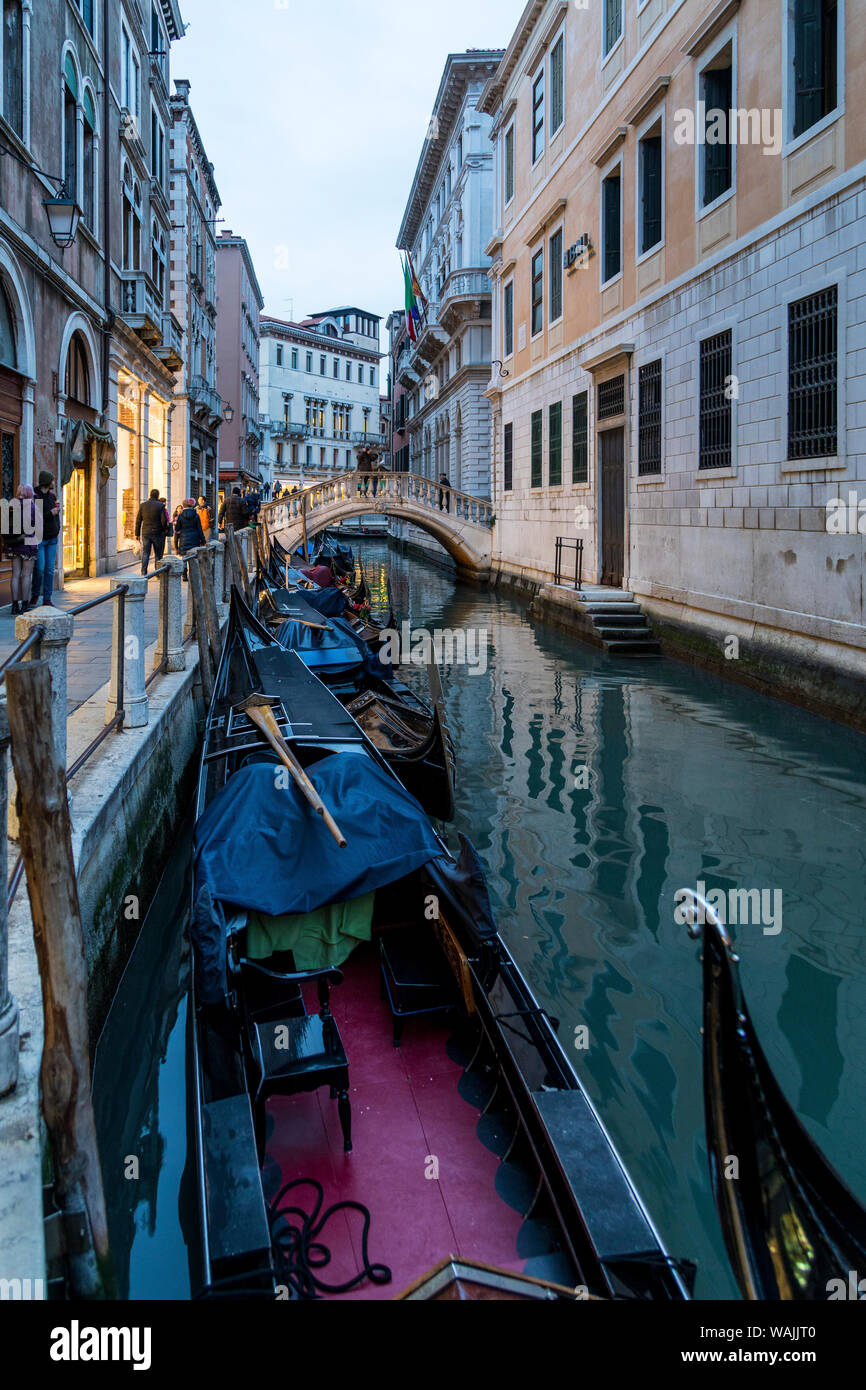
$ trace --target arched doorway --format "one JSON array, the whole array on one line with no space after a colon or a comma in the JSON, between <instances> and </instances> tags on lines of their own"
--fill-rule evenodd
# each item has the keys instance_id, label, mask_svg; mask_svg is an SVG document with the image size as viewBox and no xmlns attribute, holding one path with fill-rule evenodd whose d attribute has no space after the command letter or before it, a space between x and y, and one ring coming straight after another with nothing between
<instances>
[{"instance_id":1,"label":"arched doorway","mask_svg":"<svg viewBox=\"0 0 866 1390\"><path fill-rule=\"evenodd\" d=\"M92 478L90 437L85 429L78 429L71 445L71 456L63 461L61 481L63 485L63 570L66 577L86 576L89 572L93 549L91 521L92 513ZM95 425L96 414L91 405L91 367L88 346L81 332L76 330L71 337L67 351L64 385L67 421Z\"/></svg>"},{"instance_id":2,"label":"arched doorway","mask_svg":"<svg viewBox=\"0 0 866 1390\"><path fill-rule=\"evenodd\" d=\"M23 413L23 380L19 371L19 352L18 333L15 315L3 280L0 276L0 475L3 499L14 498L20 479L20 438ZM0 562L0 605L11 604L11 561L4 556Z\"/></svg>"}]
</instances>

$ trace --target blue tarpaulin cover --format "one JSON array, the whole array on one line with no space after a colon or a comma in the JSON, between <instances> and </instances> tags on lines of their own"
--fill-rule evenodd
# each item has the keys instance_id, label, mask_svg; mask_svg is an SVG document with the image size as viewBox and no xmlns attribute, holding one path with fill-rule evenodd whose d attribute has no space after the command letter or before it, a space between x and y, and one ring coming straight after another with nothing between
<instances>
[{"instance_id":1,"label":"blue tarpaulin cover","mask_svg":"<svg viewBox=\"0 0 866 1390\"><path fill-rule=\"evenodd\" d=\"M321 615L328 618L342 616L346 606L346 596L343 590L335 588L316 590L302 590L302 597L308 605Z\"/></svg>"},{"instance_id":2,"label":"blue tarpaulin cover","mask_svg":"<svg viewBox=\"0 0 866 1390\"><path fill-rule=\"evenodd\" d=\"M215 900L271 916L312 912L323 904L355 898L400 879L444 853L424 811L407 791L368 757L354 754L333 755L310 768L309 777L344 833L348 847L340 850L320 818L293 785L278 785L276 764L253 764L234 775L209 805L196 827L196 893L206 886Z\"/></svg>"}]
</instances>

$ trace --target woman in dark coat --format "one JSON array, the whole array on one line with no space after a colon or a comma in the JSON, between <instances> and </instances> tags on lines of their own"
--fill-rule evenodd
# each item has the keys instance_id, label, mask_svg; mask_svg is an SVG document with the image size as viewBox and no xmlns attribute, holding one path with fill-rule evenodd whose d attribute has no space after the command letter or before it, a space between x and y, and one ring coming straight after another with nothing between
<instances>
[{"instance_id":1,"label":"woman in dark coat","mask_svg":"<svg viewBox=\"0 0 866 1390\"><path fill-rule=\"evenodd\" d=\"M182 556L193 550L206 544L204 533L196 506L195 499L186 499L174 522L174 534L175 550L178 555ZM187 575L185 570L183 577L186 582Z\"/></svg>"}]
</instances>

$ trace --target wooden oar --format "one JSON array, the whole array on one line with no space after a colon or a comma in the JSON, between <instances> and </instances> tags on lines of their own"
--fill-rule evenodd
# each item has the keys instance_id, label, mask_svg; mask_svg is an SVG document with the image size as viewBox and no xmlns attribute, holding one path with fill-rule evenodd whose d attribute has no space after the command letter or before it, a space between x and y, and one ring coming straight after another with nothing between
<instances>
[{"instance_id":1,"label":"wooden oar","mask_svg":"<svg viewBox=\"0 0 866 1390\"><path fill-rule=\"evenodd\" d=\"M252 695L236 707L238 711L247 715L279 757L308 803L323 819L329 831L340 847L345 849L347 841L307 775L283 738L268 698L261 695Z\"/></svg>"}]
</instances>

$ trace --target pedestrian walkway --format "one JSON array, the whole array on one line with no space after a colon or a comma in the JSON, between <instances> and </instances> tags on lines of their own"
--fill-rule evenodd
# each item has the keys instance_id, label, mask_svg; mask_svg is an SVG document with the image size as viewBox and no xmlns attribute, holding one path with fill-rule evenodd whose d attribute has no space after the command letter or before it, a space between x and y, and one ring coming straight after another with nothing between
<instances>
[{"instance_id":1,"label":"pedestrian walkway","mask_svg":"<svg viewBox=\"0 0 866 1390\"><path fill-rule=\"evenodd\" d=\"M109 680L110 675L114 603L106 603L75 618L74 634L67 650L67 709L70 716ZM57 608L66 611L107 593L112 579L125 576L133 577L141 573L138 564L116 574L67 582L64 591L54 591L53 603ZM148 647L157 640L159 581L152 577L145 602L145 643ZM7 612L0 616L0 661L6 660L18 644L14 631L15 618Z\"/></svg>"}]
</instances>

